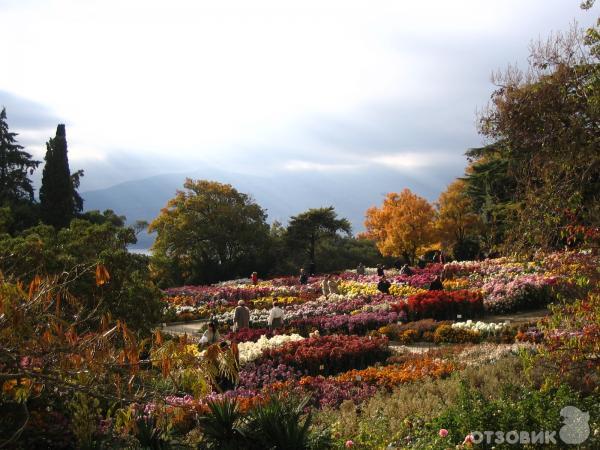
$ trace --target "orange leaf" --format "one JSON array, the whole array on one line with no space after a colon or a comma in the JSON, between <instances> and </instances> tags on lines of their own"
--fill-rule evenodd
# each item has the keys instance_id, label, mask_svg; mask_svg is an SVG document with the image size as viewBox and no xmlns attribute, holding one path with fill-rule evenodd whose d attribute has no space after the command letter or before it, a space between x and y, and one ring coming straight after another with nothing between
<instances>
[{"instance_id":1,"label":"orange leaf","mask_svg":"<svg viewBox=\"0 0 600 450\"><path fill-rule=\"evenodd\" d=\"M31 282L29 288L29 299L31 299L35 293L36 292L37 292L41 284L41 278L37 274Z\"/></svg>"},{"instance_id":2,"label":"orange leaf","mask_svg":"<svg viewBox=\"0 0 600 450\"><path fill-rule=\"evenodd\" d=\"M96 267L95 275L96 277L96 284L97 286L101 286L109 282L110 278L108 271L104 265L100 264L99 263Z\"/></svg>"}]
</instances>

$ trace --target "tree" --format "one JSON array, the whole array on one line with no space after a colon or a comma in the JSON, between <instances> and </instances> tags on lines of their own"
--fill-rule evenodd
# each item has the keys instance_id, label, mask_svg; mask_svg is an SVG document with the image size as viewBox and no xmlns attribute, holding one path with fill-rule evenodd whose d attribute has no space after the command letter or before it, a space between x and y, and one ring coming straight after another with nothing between
<instances>
[{"instance_id":1,"label":"tree","mask_svg":"<svg viewBox=\"0 0 600 450\"><path fill-rule=\"evenodd\" d=\"M98 223L93 223L80 219L74 219L68 228L58 230L48 225L39 225L26 230L15 237L0 234L0 272L6 276L24 283L30 283L40 276L59 276L67 270L74 275L69 284L70 293L80 298L82 317L93 312L100 314L108 313L114 318L127 322L132 329L146 331L162 319L162 294L149 278L149 257L128 252L127 246L136 242L134 230L123 226L110 210L103 215L93 211L89 214L96 218ZM105 267L110 275L109 281L98 287L94 281L94 274L85 270L98 265Z\"/></svg>"},{"instance_id":2,"label":"tree","mask_svg":"<svg viewBox=\"0 0 600 450\"><path fill-rule=\"evenodd\" d=\"M537 248L553 249L561 248L566 244L565 231L568 227L579 226L597 229L600 224L600 156L598 152L600 145L600 54L597 50L598 28L591 28L585 35L576 28L565 34L558 34L532 48L529 70L525 72L510 67L504 72L495 75L493 80L498 87L492 96L490 105L480 116L479 129L484 136L493 142L481 156L486 157L493 151L495 160L505 165L507 175L515 187L507 220L507 233L506 246L515 250Z\"/></svg>"},{"instance_id":3,"label":"tree","mask_svg":"<svg viewBox=\"0 0 600 450\"><path fill-rule=\"evenodd\" d=\"M34 190L31 181L29 177L41 162L32 159L32 155L24 151L22 146L17 143L16 138L17 134L9 131L7 121L6 109L4 107L0 113L0 204L12 203L24 200L31 202L34 200Z\"/></svg>"},{"instance_id":4,"label":"tree","mask_svg":"<svg viewBox=\"0 0 600 450\"><path fill-rule=\"evenodd\" d=\"M434 224L435 211L430 203L425 199L412 193L409 189L405 189L400 193L388 193L381 208L374 207L367 209L365 225L367 230L363 236L375 240L380 251L385 256L402 257L410 263L414 263L417 253L425 247L433 243L435 239Z\"/></svg>"},{"instance_id":5,"label":"tree","mask_svg":"<svg viewBox=\"0 0 600 450\"><path fill-rule=\"evenodd\" d=\"M44 223L48 224L60 229L68 226L72 218L83 209L83 201L77 191L83 171L80 170L71 175L68 161L65 125L58 124L55 138L51 138L47 144L47 148L40 192L41 213Z\"/></svg>"},{"instance_id":6,"label":"tree","mask_svg":"<svg viewBox=\"0 0 600 450\"><path fill-rule=\"evenodd\" d=\"M467 185L464 180L458 179L449 185L445 191L440 196L436 204L437 212L435 225L439 238L445 247L461 249L466 248L467 241L473 241L475 236L481 227L479 217L473 208L473 202L466 192Z\"/></svg>"},{"instance_id":7,"label":"tree","mask_svg":"<svg viewBox=\"0 0 600 450\"><path fill-rule=\"evenodd\" d=\"M38 219L37 205L34 201L34 188L29 177L41 162L32 159L32 155L25 151L16 141L16 133L9 132L5 107L0 112L0 207L8 208L3 221L3 231L14 234L35 224Z\"/></svg>"},{"instance_id":8,"label":"tree","mask_svg":"<svg viewBox=\"0 0 600 450\"><path fill-rule=\"evenodd\" d=\"M153 246L153 267L163 284L176 283L210 283L239 276L247 277L253 270L267 270L262 267L269 243L269 231L264 210L247 195L239 192L230 185L211 181L186 179L183 191L179 191L149 226L149 232L157 232L157 237Z\"/></svg>"},{"instance_id":9,"label":"tree","mask_svg":"<svg viewBox=\"0 0 600 450\"><path fill-rule=\"evenodd\" d=\"M348 236L351 232L351 224L346 218L338 219L333 206L322 208L314 208L295 216L291 216L287 229L286 238L289 248L299 250L303 252L311 263L316 264L316 251L317 245L321 239L328 237L334 237L340 232L345 232Z\"/></svg>"}]
</instances>

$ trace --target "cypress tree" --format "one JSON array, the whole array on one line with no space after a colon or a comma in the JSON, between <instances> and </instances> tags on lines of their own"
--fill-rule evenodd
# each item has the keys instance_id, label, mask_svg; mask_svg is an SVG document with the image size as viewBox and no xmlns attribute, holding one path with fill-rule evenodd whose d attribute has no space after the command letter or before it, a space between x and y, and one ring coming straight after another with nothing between
<instances>
[{"instance_id":1,"label":"cypress tree","mask_svg":"<svg viewBox=\"0 0 600 450\"><path fill-rule=\"evenodd\" d=\"M51 138L47 144L47 148L40 192L40 203L42 219L45 223L58 228L68 227L72 218L83 209L83 203L75 188L79 186L79 177L83 174L80 170L72 176L70 172L67 153L67 145L65 124L58 124L55 138Z\"/></svg>"},{"instance_id":2,"label":"cypress tree","mask_svg":"<svg viewBox=\"0 0 600 450\"><path fill-rule=\"evenodd\" d=\"M9 132L7 121L6 111L4 107L0 113L0 205L7 205L12 206L16 203L33 203L34 197L34 190L29 176L41 162L32 160L32 155L24 151L22 146L17 143L16 138L17 134Z\"/></svg>"}]
</instances>

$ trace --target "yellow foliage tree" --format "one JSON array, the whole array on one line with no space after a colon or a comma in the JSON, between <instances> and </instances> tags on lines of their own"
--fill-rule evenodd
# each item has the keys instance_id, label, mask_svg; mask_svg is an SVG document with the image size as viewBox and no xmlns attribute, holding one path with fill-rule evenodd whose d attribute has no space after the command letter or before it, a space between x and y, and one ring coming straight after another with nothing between
<instances>
[{"instance_id":1,"label":"yellow foliage tree","mask_svg":"<svg viewBox=\"0 0 600 450\"><path fill-rule=\"evenodd\" d=\"M378 248L384 256L403 257L411 263L413 263L418 252L435 241L434 217L435 213L433 206L425 199L413 193L409 189L405 189L400 193L388 193L381 208L374 207L367 209L365 224L367 230L364 234L365 237L375 240Z\"/></svg>"},{"instance_id":2,"label":"yellow foliage tree","mask_svg":"<svg viewBox=\"0 0 600 450\"><path fill-rule=\"evenodd\" d=\"M445 247L451 247L458 243L463 242L468 236L476 233L481 227L480 217L474 212L472 202L466 193L466 184L464 180L457 179L448 186L446 191L442 192L436 204L437 216L435 226L439 239Z\"/></svg>"}]
</instances>

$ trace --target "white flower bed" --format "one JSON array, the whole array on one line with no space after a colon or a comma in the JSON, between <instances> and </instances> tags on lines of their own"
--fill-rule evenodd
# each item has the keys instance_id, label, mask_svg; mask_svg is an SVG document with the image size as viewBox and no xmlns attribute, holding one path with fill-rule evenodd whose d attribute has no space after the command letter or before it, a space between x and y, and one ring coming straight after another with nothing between
<instances>
[{"instance_id":1,"label":"white flower bed","mask_svg":"<svg viewBox=\"0 0 600 450\"><path fill-rule=\"evenodd\" d=\"M277 347L289 342L299 341L305 339L296 333L291 335L278 335L268 339L264 335L259 338L257 342L243 342L238 344L240 364L243 365L260 357L265 350Z\"/></svg>"},{"instance_id":2,"label":"white flower bed","mask_svg":"<svg viewBox=\"0 0 600 450\"><path fill-rule=\"evenodd\" d=\"M471 320L467 320L466 322L459 322L452 324L452 328L465 330L476 331L483 335L491 335L495 334L510 325L507 323L487 323L479 321L475 322Z\"/></svg>"}]
</instances>

